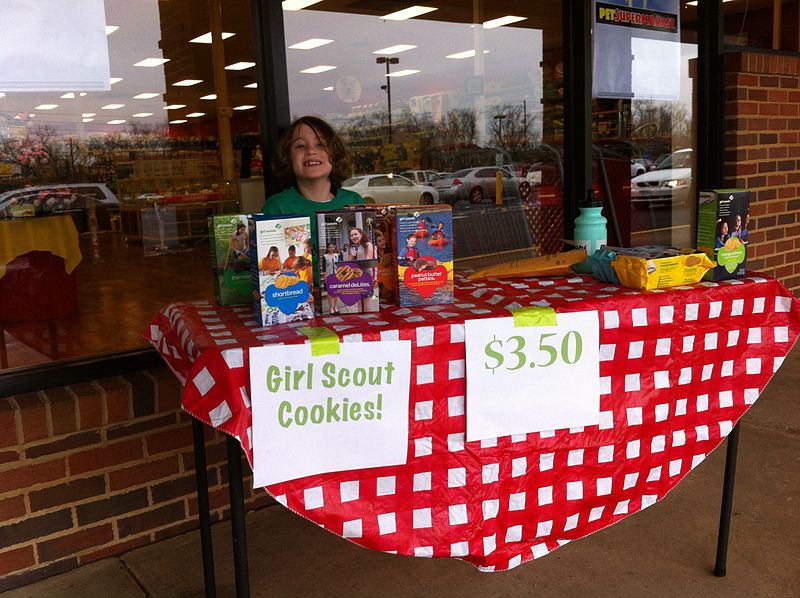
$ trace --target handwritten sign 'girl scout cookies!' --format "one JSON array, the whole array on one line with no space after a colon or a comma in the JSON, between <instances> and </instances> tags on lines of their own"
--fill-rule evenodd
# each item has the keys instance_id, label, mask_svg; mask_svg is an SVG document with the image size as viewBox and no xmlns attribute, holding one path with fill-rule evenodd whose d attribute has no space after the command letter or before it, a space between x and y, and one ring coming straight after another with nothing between
<instances>
[{"instance_id":1,"label":"handwritten sign 'girl scout cookies!'","mask_svg":"<svg viewBox=\"0 0 800 598\"><path fill-rule=\"evenodd\" d=\"M408 447L408 410L410 375L410 341L384 341L364 343L340 343L339 353L313 356L309 344L250 348L250 371L253 424L254 485L258 487L315 474L406 463Z\"/></svg>"},{"instance_id":2,"label":"handwritten sign 'girl scout cookies!'","mask_svg":"<svg viewBox=\"0 0 800 598\"><path fill-rule=\"evenodd\" d=\"M494 437L599 424L599 328L597 312L559 313L541 308L524 308L514 312L514 317L465 321L467 388L466 403L467 441Z\"/></svg>"}]
</instances>

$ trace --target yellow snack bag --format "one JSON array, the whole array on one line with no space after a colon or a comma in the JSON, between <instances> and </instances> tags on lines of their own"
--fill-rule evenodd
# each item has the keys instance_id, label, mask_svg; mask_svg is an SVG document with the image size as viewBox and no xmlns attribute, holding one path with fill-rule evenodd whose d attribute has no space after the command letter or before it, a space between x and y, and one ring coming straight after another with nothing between
<instances>
[{"instance_id":1,"label":"yellow snack bag","mask_svg":"<svg viewBox=\"0 0 800 598\"><path fill-rule=\"evenodd\" d=\"M698 283L707 271L716 265L703 252L692 249L680 249L658 246L647 246L645 247L615 249L617 255L611 264L622 285L631 288L649 290Z\"/></svg>"}]
</instances>

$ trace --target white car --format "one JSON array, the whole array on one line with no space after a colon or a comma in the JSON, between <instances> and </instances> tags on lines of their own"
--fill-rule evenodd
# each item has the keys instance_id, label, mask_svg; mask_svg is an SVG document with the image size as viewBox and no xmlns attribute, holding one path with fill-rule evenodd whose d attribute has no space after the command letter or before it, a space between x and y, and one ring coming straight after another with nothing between
<instances>
[{"instance_id":1,"label":"white car","mask_svg":"<svg viewBox=\"0 0 800 598\"><path fill-rule=\"evenodd\" d=\"M676 205L688 203L692 176L693 149L681 149L672 153L661 162L655 169L635 177L631 181L631 201L635 207L644 208L656 204Z\"/></svg>"},{"instance_id":2,"label":"white car","mask_svg":"<svg viewBox=\"0 0 800 598\"><path fill-rule=\"evenodd\" d=\"M376 174L357 176L344 181L342 188L355 192L362 196L366 204L393 204L430 205L436 203L440 203L439 194L435 189L429 186L417 184L402 176L390 173L388 174Z\"/></svg>"}]
</instances>

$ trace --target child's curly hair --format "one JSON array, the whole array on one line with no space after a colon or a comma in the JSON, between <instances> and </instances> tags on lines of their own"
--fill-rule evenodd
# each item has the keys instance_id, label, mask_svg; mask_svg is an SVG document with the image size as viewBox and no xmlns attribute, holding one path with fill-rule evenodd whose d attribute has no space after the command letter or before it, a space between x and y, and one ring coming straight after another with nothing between
<instances>
[{"instance_id":1,"label":"child's curly hair","mask_svg":"<svg viewBox=\"0 0 800 598\"><path fill-rule=\"evenodd\" d=\"M353 169L351 156L342 139L330 125L320 118L313 116L304 116L295 120L284 133L279 141L272 159L272 171L282 189L288 188L296 183L296 178L292 168L291 155L291 148L292 142L298 128L304 124L310 127L325 145L330 156L332 165L332 169L330 177L333 188L338 188L348 178L352 175Z\"/></svg>"}]
</instances>

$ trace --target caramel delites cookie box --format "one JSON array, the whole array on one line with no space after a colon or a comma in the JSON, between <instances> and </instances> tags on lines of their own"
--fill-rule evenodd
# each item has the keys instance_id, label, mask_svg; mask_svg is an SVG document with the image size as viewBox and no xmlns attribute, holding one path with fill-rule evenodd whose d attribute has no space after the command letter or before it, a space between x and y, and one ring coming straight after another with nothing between
<instances>
[{"instance_id":1,"label":"caramel delites cookie box","mask_svg":"<svg viewBox=\"0 0 800 598\"><path fill-rule=\"evenodd\" d=\"M251 287L250 233L248 226L248 215L243 214L214 215L208 218L211 258L216 302L221 305L249 303L252 299Z\"/></svg>"},{"instance_id":2,"label":"caramel delites cookie box","mask_svg":"<svg viewBox=\"0 0 800 598\"><path fill-rule=\"evenodd\" d=\"M311 234L310 219L306 216L268 216L253 213L250 218L252 225L250 240L253 303L256 319L262 326L313 319L314 315L313 300L313 257L303 255L303 249Z\"/></svg>"},{"instance_id":3,"label":"caramel delites cookie box","mask_svg":"<svg viewBox=\"0 0 800 598\"><path fill-rule=\"evenodd\" d=\"M722 189L700 192L697 216L697 247L716 263L716 267L706 273L704 280L716 281L744 277L746 273L746 259L748 250L750 226L749 199L749 191L742 189Z\"/></svg>"},{"instance_id":4,"label":"caramel delites cookie box","mask_svg":"<svg viewBox=\"0 0 800 598\"><path fill-rule=\"evenodd\" d=\"M427 207L398 208L394 210L394 240L397 258L398 304L403 306L446 304L454 302L453 281L453 230L452 211L449 206L439 206Z\"/></svg>"},{"instance_id":5,"label":"caramel delites cookie box","mask_svg":"<svg viewBox=\"0 0 800 598\"><path fill-rule=\"evenodd\" d=\"M317 311L323 315L374 312L379 310L378 262L376 232L377 220L376 210L371 208L354 207L344 210L319 212L317 216L320 286Z\"/></svg>"}]
</instances>

